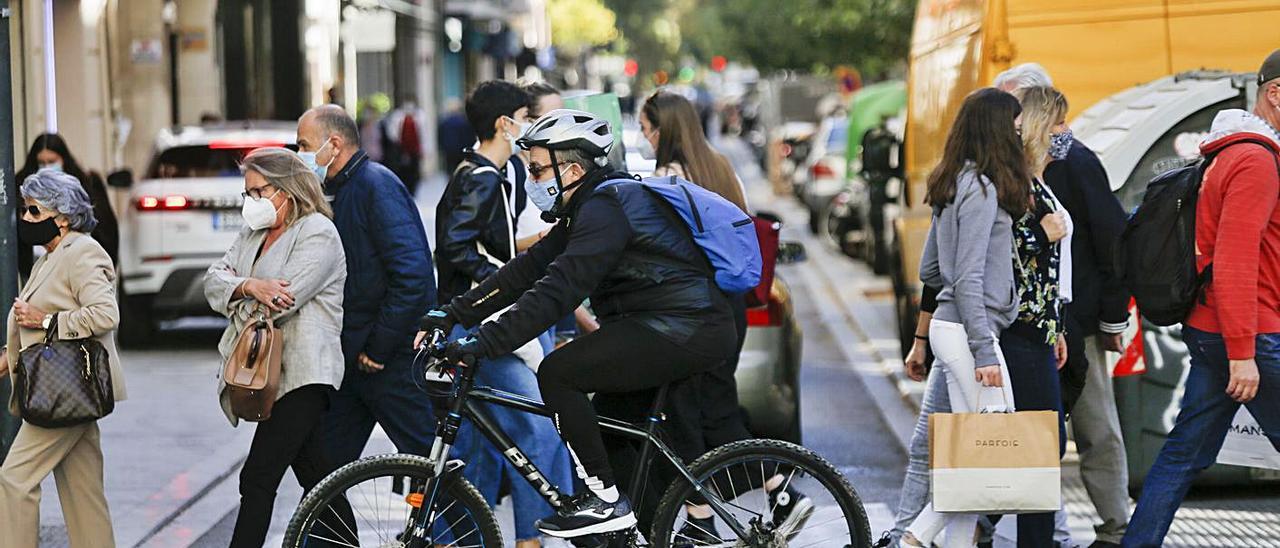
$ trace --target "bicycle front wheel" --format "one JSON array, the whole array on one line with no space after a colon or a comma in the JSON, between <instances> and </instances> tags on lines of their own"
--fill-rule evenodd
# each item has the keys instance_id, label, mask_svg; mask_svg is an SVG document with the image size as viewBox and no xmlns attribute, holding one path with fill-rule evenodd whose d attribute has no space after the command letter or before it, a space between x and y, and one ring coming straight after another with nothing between
<instances>
[{"instance_id":1,"label":"bicycle front wheel","mask_svg":"<svg viewBox=\"0 0 1280 548\"><path fill-rule=\"evenodd\" d=\"M689 507L703 505L703 501L689 482L679 479L669 488L659 505L654 519L652 541L659 548L718 546L726 547L867 548L871 546L870 526L863 506L856 492L844 476L823 458L802 446L775 440L744 440L720 447L702 456L689 469L702 487L723 501L726 509L746 537L741 539L721 516L717 516L710 522L689 518Z\"/></svg>"},{"instance_id":2,"label":"bicycle front wheel","mask_svg":"<svg viewBox=\"0 0 1280 548\"><path fill-rule=\"evenodd\" d=\"M462 477L455 478L436 494L434 506L425 504L431 497L424 491L435 472L429 460L416 455L390 454L369 457L344 466L321 481L302 501L292 518L286 531L284 546L290 548L340 547L419 548L446 546L461 548L502 548L501 530L491 510L477 490ZM419 535L413 534L415 525L423 522L424 516L435 516Z\"/></svg>"}]
</instances>

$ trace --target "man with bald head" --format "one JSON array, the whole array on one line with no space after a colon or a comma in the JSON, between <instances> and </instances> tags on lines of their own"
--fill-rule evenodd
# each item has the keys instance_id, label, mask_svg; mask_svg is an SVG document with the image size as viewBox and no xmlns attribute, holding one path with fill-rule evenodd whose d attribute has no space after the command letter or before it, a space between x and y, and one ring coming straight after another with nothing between
<instances>
[{"instance_id":1,"label":"man with bald head","mask_svg":"<svg viewBox=\"0 0 1280 548\"><path fill-rule=\"evenodd\" d=\"M432 408L412 377L412 345L419 318L435 306L436 292L431 254L417 206L403 184L388 168L370 160L360 146L359 130L354 119L338 105L325 105L309 110L299 119L297 133L299 153L323 183L326 196L332 202L335 224L341 237L348 267L344 298L341 342L348 369L340 390L332 395L324 427L331 465L340 466L359 458L375 423L381 425L400 452L427 456L433 440Z\"/></svg>"}]
</instances>

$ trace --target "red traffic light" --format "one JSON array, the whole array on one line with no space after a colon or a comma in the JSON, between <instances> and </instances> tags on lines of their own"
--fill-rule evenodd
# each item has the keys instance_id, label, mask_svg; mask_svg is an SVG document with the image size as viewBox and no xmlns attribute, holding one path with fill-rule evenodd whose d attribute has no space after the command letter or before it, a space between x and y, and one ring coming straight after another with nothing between
<instances>
[{"instance_id":1,"label":"red traffic light","mask_svg":"<svg viewBox=\"0 0 1280 548\"><path fill-rule=\"evenodd\" d=\"M629 77L635 77L638 73L639 67L638 62L634 59L626 59L624 66L624 74Z\"/></svg>"},{"instance_id":2,"label":"red traffic light","mask_svg":"<svg viewBox=\"0 0 1280 548\"><path fill-rule=\"evenodd\" d=\"M711 69L716 72L720 72L724 71L727 66L728 61L724 56L720 55L716 55L711 59L710 66Z\"/></svg>"}]
</instances>

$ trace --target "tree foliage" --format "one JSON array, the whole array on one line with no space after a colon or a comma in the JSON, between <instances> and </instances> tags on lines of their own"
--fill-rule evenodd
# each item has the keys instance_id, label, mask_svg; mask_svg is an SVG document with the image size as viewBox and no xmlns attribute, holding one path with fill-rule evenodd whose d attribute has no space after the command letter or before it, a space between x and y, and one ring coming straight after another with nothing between
<instances>
[{"instance_id":1,"label":"tree foliage","mask_svg":"<svg viewBox=\"0 0 1280 548\"><path fill-rule=\"evenodd\" d=\"M547 11L551 25L552 42L558 47L563 49L576 50L608 44L617 39L618 31L615 13L598 0L549 0Z\"/></svg>"},{"instance_id":2,"label":"tree foliage","mask_svg":"<svg viewBox=\"0 0 1280 548\"><path fill-rule=\"evenodd\" d=\"M684 53L704 62L717 54L753 65L765 72L782 69L823 70L842 65L855 66L868 75L879 73L904 62L907 54L915 8L916 0L605 0L616 12L627 52L641 63L642 70L671 67ZM655 31L665 25L679 28L675 42Z\"/></svg>"}]
</instances>

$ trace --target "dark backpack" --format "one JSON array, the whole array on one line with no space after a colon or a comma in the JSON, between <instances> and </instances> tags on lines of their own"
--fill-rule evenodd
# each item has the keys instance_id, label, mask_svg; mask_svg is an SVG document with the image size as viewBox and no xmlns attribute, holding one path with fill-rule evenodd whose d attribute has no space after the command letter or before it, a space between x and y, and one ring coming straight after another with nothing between
<instances>
[{"instance_id":1,"label":"dark backpack","mask_svg":"<svg viewBox=\"0 0 1280 548\"><path fill-rule=\"evenodd\" d=\"M1204 174L1221 149L1191 164L1161 173L1149 183L1142 203L1130 217L1116 247L1116 270L1122 282L1132 295L1143 318L1158 326L1169 326L1180 323L1188 316L1198 297L1203 304L1202 290L1212 277L1212 265L1207 265L1203 272L1196 269L1195 230L1196 207ZM1266 147L1269 152L1273 150L1271 145L1255 139L1247 139L1230 144L1251 143Z\"/></svg>"}]
</instances>

